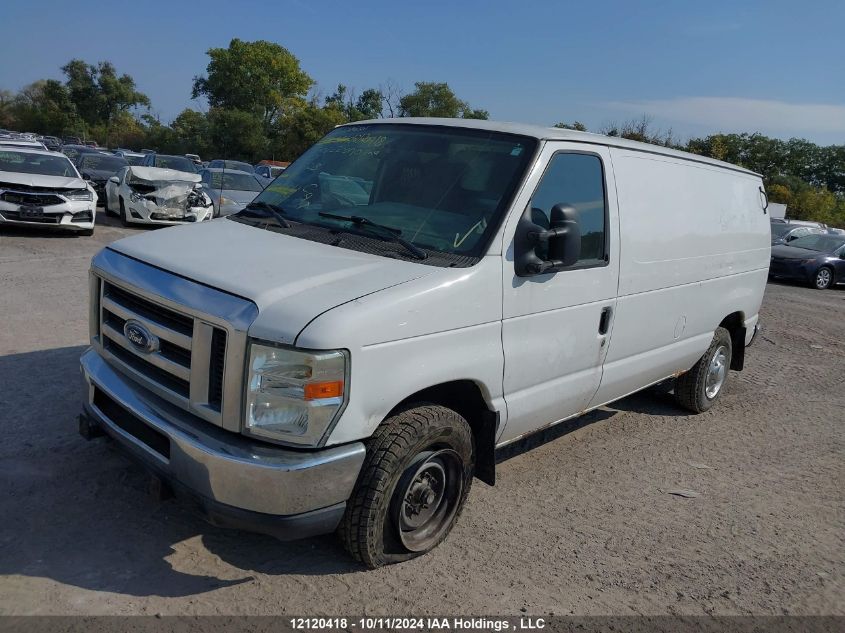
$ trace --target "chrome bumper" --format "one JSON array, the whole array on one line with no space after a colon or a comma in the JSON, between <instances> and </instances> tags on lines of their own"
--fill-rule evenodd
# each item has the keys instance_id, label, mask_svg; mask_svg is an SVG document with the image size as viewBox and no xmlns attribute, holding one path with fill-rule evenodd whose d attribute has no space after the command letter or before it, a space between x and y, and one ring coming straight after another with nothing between
<instances>
[{"instance_id":1,"label":"chrome bumper","mask_svg":"<svg viewBox=\"0 0 845 633\"><path fill-rule=\"evenodd\" d=\"M360 442L313 451L290 450L256 442L235 433L215 427L153 394L114 369L90 348L80 358L86 393L85 412L92 421L134 457L173 484L177 492L183 491L198 499L215 523L292 538L333 530L352 491L365 456L364 446ZM314 518L318 514L321 518L314 527ZM278 531L267 526L283 525Z\"/></svg>"}]
</instances>

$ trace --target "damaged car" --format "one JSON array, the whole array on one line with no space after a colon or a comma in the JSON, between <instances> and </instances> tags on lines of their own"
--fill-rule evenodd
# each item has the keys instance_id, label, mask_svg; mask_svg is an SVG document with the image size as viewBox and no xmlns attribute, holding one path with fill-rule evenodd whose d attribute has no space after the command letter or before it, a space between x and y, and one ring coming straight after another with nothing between
<instances>
[{"instance_id":1,"label":"damaged car","mask_svg":"<svg viewBox=\"0 0 845 633\"><path fill-rule=\"evenodd\" d=\"M109 178L119 172L121 168L128 166L128 162L122 157L109 154L90 152L80 153L74 162L82 176L94 189L97 194L100 204L105 204L105 185Z\"/></svg>"},{"instance_id":2,"label":"damaged car","mask_svg":"<svg viewBox=\"0 0 845 633\"><path fill-rule=\"evenodd\" d=\"M50 151L16 148L0 148L0 225L9 225L64 229L83 235L93 235L97 197L92 187L85 182L69 159L62 154Z\"/></svg>"},{"instance_id":3,"label":"damaged car","mask_svg":"<svg viewBox=\"0 0 845 633\"><path fill-rule=\"evenodd\" d=\"M212 219L214 208L211 198L202 190L200 175L166 168L129 166L122 169L106 183L106 213L110 215L118 215L124 224L138 223L166 225L199 222Z\"/></svg>"}]
</instances>

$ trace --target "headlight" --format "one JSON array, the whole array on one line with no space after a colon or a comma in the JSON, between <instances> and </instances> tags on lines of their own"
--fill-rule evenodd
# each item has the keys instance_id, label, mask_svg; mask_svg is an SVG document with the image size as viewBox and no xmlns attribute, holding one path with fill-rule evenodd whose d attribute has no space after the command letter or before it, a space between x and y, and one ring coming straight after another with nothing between
<instances>
[{"instance_id":1,"label":"headlight","mask_svg":"<svg viewBox=\"0 0 845 633\"><path fill-rule=\"evenodd\" d=\"M65 196L68 200L77 201L93 201L93 194L90 190L86 189L79 189L77 190L73 190L66 193Z\"/></svg>"},{"instance_id":2,"label":"headlight","mask_svg":"<svg viewBox=\"0 0 845 633\"><path fill-rule=\"evenodd\" d=\"M303 351L252 342L250 346L244 432L250 435L281 441L312 446L317 445L331 424L339 414L345 401L348 361L346 351Z\"/></svg>"}]
</instances>

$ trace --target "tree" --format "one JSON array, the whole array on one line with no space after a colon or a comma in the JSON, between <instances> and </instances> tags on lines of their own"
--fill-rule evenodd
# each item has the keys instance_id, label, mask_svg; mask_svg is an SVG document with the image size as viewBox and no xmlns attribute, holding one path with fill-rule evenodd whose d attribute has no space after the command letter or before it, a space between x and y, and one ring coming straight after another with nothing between
<instances>
[{"instance_id":1,"label":"tree","mask_svg":"<svg viewBox=\"0 0 845 633\"><path fill-rule=\"evenodd\" d=\"M291 99L304 97L314 82L309 75L302 70L298 59L285 48L277 44L263 40L248 42L236 38L231 40L228 48L212 48L207 51L210 60L207 66L207 75L194 77L192 98L206 97L211 108L222 110L236 110L257 115L267 132L273 121L285 107L285 102Z\"/></svg>"},{"instance_id":2,"label":"tree","mask_svg":"<svg viewBox=\"0 0 845 633\"><path fill-rule=\"evenodd\" d=\"M299 107L290 110L277 120L271 145L271 153L274 158L282 160L291 160L297 157L336 126L347 122L345 113L340 109L332 106L320 107L316 100L301 102Z\"/></svg>"},{"instance_id":3,"label":"tree","mask_svg":"<svg viewBox=\"0 0 845 633\"><path fill-rule=\"evenodd\" d=\"M173 121L170 126L173 130L179 143L181 153L195 153L206 157L215 150L211 137L211 124L207 115L192 109L184 109Z\"/></svg>"},{"instance_id":4,"label":"tree","mask_svg":"<svg viewBox=\"0 0 845 633\"><path fill-rule=\"evenodd\" d=\"M262 121L256 113L239 110L220 108L212 108L208 114L209 136L214 149L224 158L236 158L251 162L263 159L268 147L267 137L264 133Z\"/></svg>"},{"instance_id":5,"label":"tree","mask_svg":"<svg viewBox=\"0 0 845 633\"><path fill-rule=\"evenodd\" d=\"M8 107L15 126L23 130L36 130L46 134L59 135L67 133L81 133L84 126L76 111L74 104L70 100L69 92L63 84L55 80L39 80L24 87L11 101Z\"/></svg>"},{"instance_id":6,"label":"tree","mask_svg":"<svg viewBox=\"0 0 845 633\"><path fill-rule=\"evenodd\" d=\"M424 82L416 82L415 91L404 96L399 101L399 116L426 117L462 118L486 119L490 117L486 110L473 109L465 102L459 99L446 83Z\"/></svg>"},{"instance_id":7,"label":"tree","mask_svg":"<svg viewBox=\"0 0 845 633\"><path fill-rule=\"evenodd\" d=\"M118 76L116 69L112 63L107 61L92 65L78 59L73 59L61 68L67 79L65 86L79 116L90 125L109 123L121 112L126 112L134 107L141 106L150 107L150 101L148 97L136 89L134 79L127 74Z\"/></svg>"},{"instance_id":8,"label":"tree","mask_svg":"<svg viewBox=\"0 0 845 633\"><path fill-rule=\"evenodd\" d=\"M586 125L578 121L574 121L574 122L570 124L565 122L560 122L556 123L553 127L562 129L566 129L578 131L587 131Z\"/></svg>"},{"instance_id":9,"label":"tree","mask_svg":"<svg viewBox=\"0 0 845 633\"><path fill-rule=\"evenodd\" d=\"M382 118L383 114L383 109L384 95L380 90L371 88L363 91L361 95L359 96L355 106L356 110L361 114L361 119L373 119Z\"/></svg>"}]
</instances>

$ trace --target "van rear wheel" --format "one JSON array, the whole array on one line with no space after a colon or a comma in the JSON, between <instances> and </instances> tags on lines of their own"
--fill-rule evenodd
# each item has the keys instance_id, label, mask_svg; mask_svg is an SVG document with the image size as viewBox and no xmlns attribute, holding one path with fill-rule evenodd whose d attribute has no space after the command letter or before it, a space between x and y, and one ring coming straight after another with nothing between
<instances>
[{"instance_id":1,"label":"van rear wheel","mask_svg":"<svg viewBox=\"0 0 845 633\"><path fill-rule=\"evenodd\" d=\"M474 472L474 450L472 433L466 420L454 411L438 405L420 405L391 416L380 425L370 440L362 469L338 530L345 548L357 560L372 568L413 558L431 550L444 540L456 522L469 492Z\"/></svg>"},{"instance_id":2,"label":"van rear wheel","mask_svg":"<svg viewBox=\"0 0 845 633\"><path fill-rule=\"evenodd\" d=\"M718 327L715 332L711 345L695 366L677 378L675 384L675 397L679 404L685 408L696 413L701 413L711 408L721 394L727 382L732 354L732 342L730 334L726 328Z\"/></svg>"}]
</instances>

